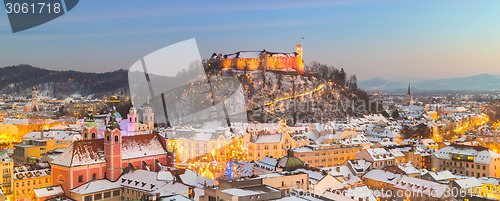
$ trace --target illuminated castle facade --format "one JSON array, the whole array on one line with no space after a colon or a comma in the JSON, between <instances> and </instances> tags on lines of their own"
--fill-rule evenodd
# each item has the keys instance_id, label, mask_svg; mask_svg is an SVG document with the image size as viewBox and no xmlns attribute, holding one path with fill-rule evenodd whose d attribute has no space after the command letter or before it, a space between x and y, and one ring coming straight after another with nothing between
<instances>
[{"instance_id":1,"label":"illuminated castle facade","mask_svg":"<svg viewBox=\"0 0 500 201\"><path fill-rule=\"evenodd\" d=\"M296 45L296 51L291 53L270 52L265 50L259 51L240 51L232 54L224 55L218 54L213 54L210 60L213 61L220 61L222 66L223 70L231 69L238 70L245 70L249 71L262 70L289 71L296 71L303 72L302 45Z\"/></svg>"}]
</instances>

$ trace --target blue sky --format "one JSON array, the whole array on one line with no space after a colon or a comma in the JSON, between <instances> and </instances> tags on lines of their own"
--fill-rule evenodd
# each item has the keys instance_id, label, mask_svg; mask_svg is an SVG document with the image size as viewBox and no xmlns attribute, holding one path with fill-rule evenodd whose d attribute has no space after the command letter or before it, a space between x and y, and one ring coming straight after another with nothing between
<instances>
[{"instance_id":1,"label":"blue sky","mask_svg":"<svg viewBox=\"0 0 500 201\"><path fill-rule=\"evenodd\" d=\"M29 30L12 34L6 12L0 12L0 66L27 64L50 69L98 72L129 68L138 59L165 46L196 37L202 58L207 58L214 52L226 54L241 50L265 50L292 52L303 35L304 59L306 63L314 61L345 68L348 73L357 75L360 80L381 77L392 79L444 78L474 75L484 73L500 74L500 1L461 1L457 0L439 1L315 1L170 1L158 0L144 1L130 0L112 1L82 0L73 10L55 20Z\"/></svg>"}]
</instances>

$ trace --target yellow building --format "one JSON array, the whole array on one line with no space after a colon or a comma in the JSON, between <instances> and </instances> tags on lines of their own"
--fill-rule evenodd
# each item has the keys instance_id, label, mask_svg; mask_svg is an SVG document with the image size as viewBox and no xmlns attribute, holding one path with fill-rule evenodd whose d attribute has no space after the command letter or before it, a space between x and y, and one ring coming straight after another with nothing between
<instances>
[{"instance_id":1,"label":"yellow building","mask_svg":"<svg viewBox=\"0 0 500 201\"><path fill-rule=\"evenodd\" d=\"M56 140L52 139L27 139L22 141L22 143L14 146L15 150L14 151L14 162L16 166L22 164L35 162L40 159L44 157L48 152L58 148L67 148L67 145L63 143L56 143Z\"/></svg>"},{"instance_id":2,"label":"yellow building","mask_svg":"<svg viewBox=\"0 0 500 201\"><path fill-rule=\"evenodd\" d=\"M500 154L497 153L485 147L453 144L439 150L431 156L431 170L438 171L442 171L447 170L455 174L457 174L474 177L499 177L500 175L497 167L500 167Z\"/></svg>"},{"instance_id":3,"label":"yellow building","mask_svg":"<svg viewBox=\"0 0 500 201\"><path fill-rule=\"evenodd\" d=\"M3 145L5 143L6 145L9 144L19 143L20 142L20 138L18 134L18 127L10 123L0 123L0 141Z\"/></svg>"},{"instance_id":4,"label":"yellow building","mask_svg":"<svg viewBox=\"0 0 500 201\"><path fill-rule=\"evenodd\" d=\"M7 198L12 196L12 192L13 174L12 169L13 171L13 163L7 152L0 152L0 158L1 162L0 167L1 174L0 175L1 186L2 190Z\"/></svg>"},{"instance_id":5,"label":"yellow building","mask_svg":"<svg viewBox=\"0 0 500 201\"><path fill-rule=\"evenodd\" d=\"M331 167L338 166L344 163L345 161L355 159L356 155L363 147L360 145L355 145L333 144L321 144L317 145L309 145L297 148L294 149L296 158L297 157L310 166L319 167L319 166L326 167Z\"/></svg>"},{"instance_id":6,"label":"yellow building","mask_svg":"<svg viewBox=\"0 0 500 201\"><path fill-rule=\"evenodd\" d=\"M248 148L248 160L260 160L268 156L276 158L281 158L286 156L286 150L293 148L301 147L310 144L309 139L301 136L292 137L290 133L286 132L281 133L276 133L272 134L266 133L255 134L252 141L247 144Z\"/></svg>"},{"instance_id":7,"label":"yellow building","mask_svg":"<svg viewBox=\"0 0 500 201\"><path fill-rule=\"evenodd\" d=\"M13 200L18 201L29 200L31 196L32 191L37 188L41 188L52 185L51 174L51 165L47 162L41 162L37 163L27 164L20 166L14 166L14 175L13 196Z\"/></svg>"},{"instance_id":8,"label":"yellow building","mask_svg":"<svg viewBox=\"0 0 500 201\"><path fill-rule=\"evenodd\" d=\"M485 197L486 197L500 200L500 195L499 191L500 187L500 178L490 177L482 177L477 179L483 184L482 189L482 191L478 194Z\"/></svg>"},{"instance_id":9,"label":"yellow building","mask_svg":"<svg viewBox=\"0 0 500 201\"><path fill-rule=\"evenodd\" d=\"M232 160L236 157L240 160L246 160L246 154L243 149L247 136L237 135L232 133L227 130L219 130L212 132L201 132L194 129L177 129L175 130L167 131L167 136L168 140L167 143L168 149L175 152L177 161L196 162L203 162L222 161L226 162Z\"/></svg>"},{"instance_id":10,"label":"yellow building","mask_svg":"<svg viewBox=\"0 0 500 201\"><path fill-rule=\"evenodd\" d=\"M249 70L247 71L261 70L294 71L304 72L303 71L302 45L296 45L296 51L291 53L271 52L265 50L259 51L240 51L232 54L224 55L218 55L214 53L211 58L211 65L217 62L221 63L223 70L231 69L240 70Z\"/></svg>"}]
</instances>

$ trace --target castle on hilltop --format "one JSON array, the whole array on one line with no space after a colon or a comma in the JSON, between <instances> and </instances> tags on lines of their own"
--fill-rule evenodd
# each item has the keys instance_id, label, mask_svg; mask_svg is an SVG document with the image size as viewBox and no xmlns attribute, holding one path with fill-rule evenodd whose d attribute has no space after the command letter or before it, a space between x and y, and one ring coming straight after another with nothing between
<instances>
[{"instance_id":1,"label":"castle on hilltop","mask_svg":"<svg viewBox=\"0 0 500 201\"><path fill-rule=\"evenodd\" d=\"M224 55L215 53L211 56L210 60L213 64L213 62L221 62L219 63L222 67L222 70L226 70L230 69L237 70L245 70L249 71L262 70L289 71L295 71L304 72L303 68L302 49L302 45L296 45L296 51L291 53L271 52L265 50L259 51L241 51L231 54Z\"/></svg>"}]
</instances>

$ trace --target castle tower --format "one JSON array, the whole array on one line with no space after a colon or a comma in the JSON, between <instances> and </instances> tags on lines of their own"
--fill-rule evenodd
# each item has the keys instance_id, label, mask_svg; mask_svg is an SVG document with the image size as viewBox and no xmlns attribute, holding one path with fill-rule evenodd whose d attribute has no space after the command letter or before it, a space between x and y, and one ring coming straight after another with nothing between
<instances>
[{"instance_id":1,"label":"castle tower","mask_svg":"<svg viewBox=\"0 0 500 201\"><path fill-rule=\"evenodd\" d=\"M33 87L32 90L31 108L31 110L32 112L37 111L39 111L38 98L38 91L36 87Z\"/></svg>"},{"instance_id":2,"label":"castle tower","mask_svg":"<svg viewBox=\"0 0 500 201\"><path fill-rule=\"evenodd\" d=\"M143 123L147 125L148 125L148 129L154 129L154 114L152 108L151 108L148 103L148 106L144 108L143 117ZM149 104L149 101L148 102Z\"/></svg>"},{"instance_id":3,"label":"castle tower","mask_svg":"<svg viewBox=\"0 0 500 201\"><path fill-rule=\"evenodd\" d=\"M297 45L296 46L296 53L300 56L297 59L297 70L302 71L303 71L303 51L302 46L303 45L299 44Z\"/></svg>"},{"instance_id":4,"label":"castle tower","mask_svg":"<svg viewBox=\"0 0 500 201\"><path fill-rule=\"evenodd\" d=\"M139 125L137 115L137 111L135 107L131 107L130 111L129 109L129 114L127 115L128 123L128 129L126 129L130 132L135 132L139 130Z\"/></svg>"},{"instance_id":5,"label":"castle tower","mask_svg":"<svg viewBox=\"0 0 500 201\"><path fill-rule=\"evenodd\" d=\"M298 44L297 46L296 44L296 53L298 53L301 58L303 55L302 49L302 45Z\"/></svg>"},{"instance_id":6,"label":"castle tower","mask_svg":"<svg viewBox=\"0 0 500 201\"><path fill-rule=\"evenodd\" d=\"M411 84L410 82L408 89L407 95L407 99L408 105L413 105L414 103L414 102L411 89Z\"/></svg>"},{"instance_id":7,"label":"castle tower","mask_svg":"<svg viewBox=\"0 0 500 201\"><path fill-rule=\"evenodd\" d=\"M121 145L121 130L115 116L115 111L112 111L109 122L106 126L106 130L104 132L104 140L106 166L105 177L111 181L116 181L119 177L122 171Z\"/></svg>"},{"instance_id":8,"label":"castle tower","mask_svg":"<svg viewBox=\"0 0 500 201\"><path fill-rule=\"evenodd\" d=\"M85 139L96 139L98 138L97 134L98 135L97 123L95 121L93 114L93 109L91 108L90 107L87 111L87 115L84 119L84 125L82 130L83 132L83 136L81 136Z\"/></svg>"}]
</instances>

